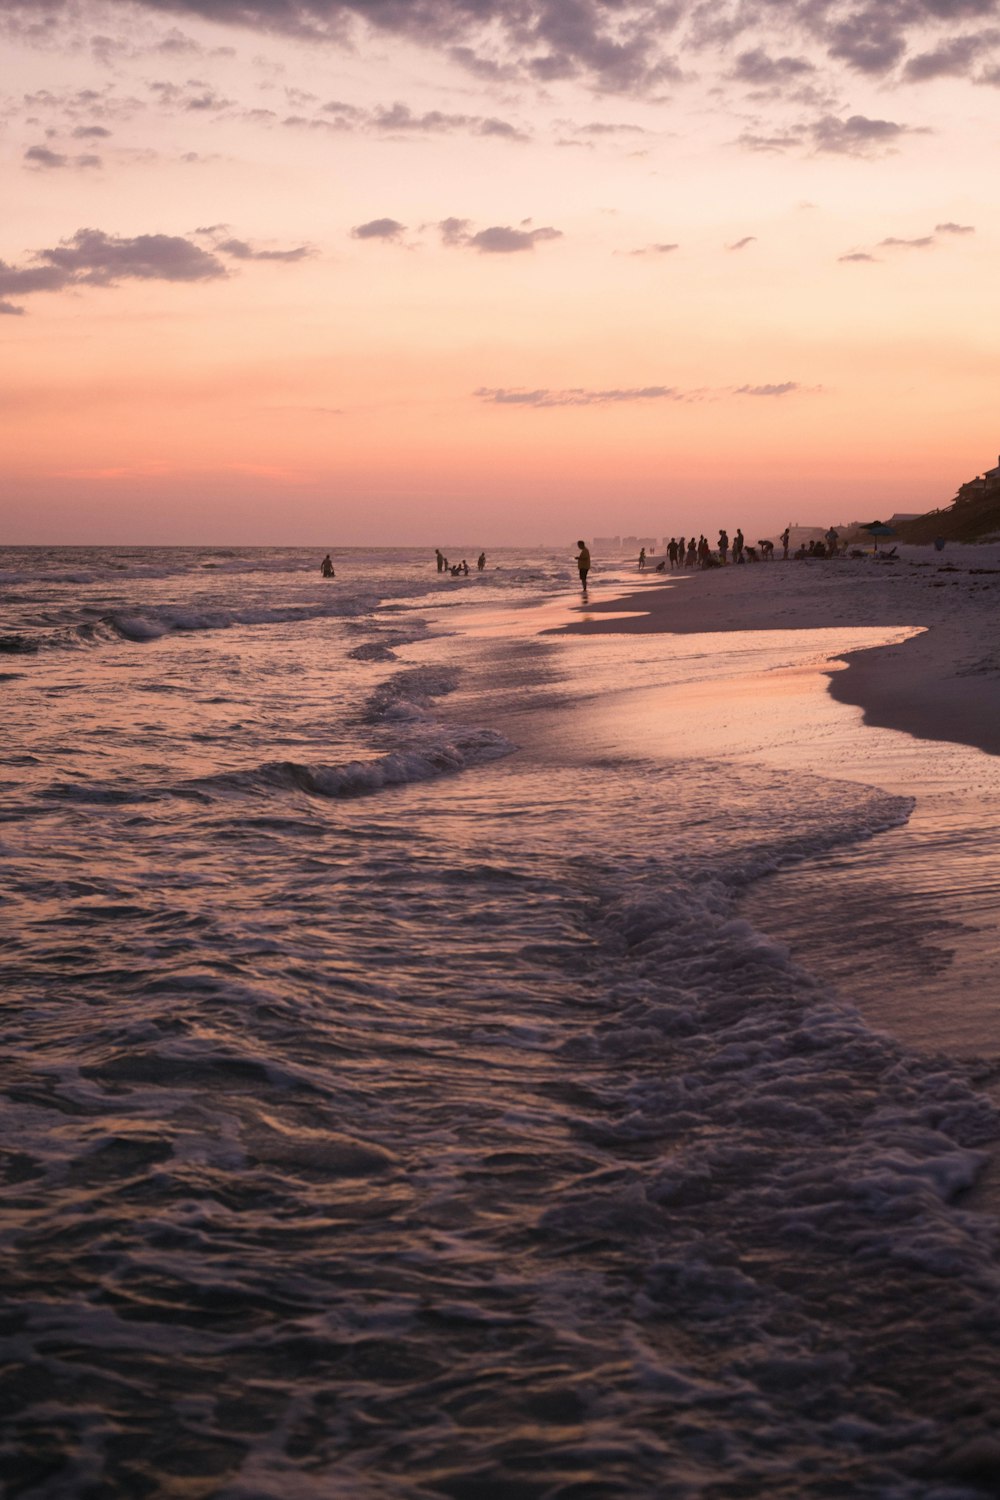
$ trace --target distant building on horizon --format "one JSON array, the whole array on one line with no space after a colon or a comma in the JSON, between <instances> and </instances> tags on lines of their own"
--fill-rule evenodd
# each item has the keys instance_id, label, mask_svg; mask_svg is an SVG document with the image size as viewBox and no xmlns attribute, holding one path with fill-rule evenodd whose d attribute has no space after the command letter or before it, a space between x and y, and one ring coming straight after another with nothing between
<instances>
[{"instance_id":1,"label":"distant building on horizon","mask_svg":"<svg viewBox=\"0 0 1000 1500\"><path fill-rule=\"evenodd\" d=\"M975 499L995 489L1000 488L1000 456L998 456L998 465L971 480L960 485L955 497L956 501Z\"/></svg>"}]
</instances>

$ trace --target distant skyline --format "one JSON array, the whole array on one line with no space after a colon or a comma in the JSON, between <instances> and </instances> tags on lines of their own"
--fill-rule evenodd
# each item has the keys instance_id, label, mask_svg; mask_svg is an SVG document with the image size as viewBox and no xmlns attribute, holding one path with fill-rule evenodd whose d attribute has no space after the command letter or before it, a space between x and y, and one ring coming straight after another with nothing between
<instances>
[{"instance_id":1,"label":"distant skyline","mask_svg":"<svg viewBox=\"0 0 1000 1500\"><path fill-rule=\"evenodd\" d=\"M473 537L495 547L628 532L653 535L740 524L747 535L947 504L960 483L994 464L1000 441L997 418L1000 216L994 185L1000 130L1000 0L735 0L690 4L656 0L301 0L0 0L0 543L423 544Z\"/></svg>"}]
</instances>

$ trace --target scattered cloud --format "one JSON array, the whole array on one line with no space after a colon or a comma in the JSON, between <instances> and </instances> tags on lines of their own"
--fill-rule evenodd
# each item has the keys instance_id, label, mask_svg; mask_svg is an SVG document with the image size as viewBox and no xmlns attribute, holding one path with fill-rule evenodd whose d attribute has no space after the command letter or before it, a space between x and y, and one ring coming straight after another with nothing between
<instances>
[{"instance_id":1,"label":"scattered cloud","mask_svg":"<svg viewBox=\"0 0 1000 1500\"><path fill-rule=\"evenodd\" d=\"M733 243L726 246L727 251L739 251L756 242L756 236L749 235L744 237Z\"/></svg>"},{"instance_id":2,"label":"scattered cloud","mask_svg":"<svg viewBox=\"0 0 1000 1500\"><path fill-rule=\"evenodd\" d=\"M525 142L531 139L529 131L499 117L445 112L437 109L417 112L402 102L365 109L342 100L332 100L322 105L320 116L297 113L285 117L281 122L286 127L339 133L357 132L399 138L456 134L469 134L480 137ZM242 118L264 124L272 124L276 117L273 111L257 109L243 112ZM299 94L296 103L308 97Z\"/></svg>"},{"instance_id":3,"label":"scattered cloud","mask_svg":"<svg viewBox=\"0 0 1000 1500\"><path fill-rule=\"evenodd\" d=\"M788 382L723 387L712 390L700 389L690 390L664 385L602 389L575 388L559 389L544 388L530 389L481 387L472 393L476 398L488 404L523 408L544 409L560 407L603 406L660 401L683 403L734 396L780 397L794 393L814 393L821 388L805 388L797 382Z\"/></svg>"},{"instance_id":4,"label":"scattered cloud","mask_svg":"<svg viewBox=\"0 0 1000 1500\"><path fill-rule=\"evenodd\" d=\"M239 261L268 261L286 263L295 263L311 256L314 252L311 246L303 245L284 250L259 248L240 238L233 236L229 224L218 224L200 227L194 233L211 241L213 251Z\"/></svg>"},{"instance_id":5,"label":"scattered cloud","mask_svg":"<svg viewBox=\"0 0 1000 1500\"><path fill-rule=\"evenodd\" d=\"M215 247L216 251L238 260L251 261L268 261L288 263L294 263L309 257L313 252L309 246L300 246L287 250L256 249L247 242L233 237L225 240L216 242Z\"/></svg>"},{"instance_id":6,"label":"scattered cloud","mask_svg":"<svg viewBox=\"0 0 1000 1500\"><path fill-rule=\"evenodd\" d=\"M436 109L415 114L406 104L397 103L389 107L379 107L365 115L355 110L349 118L360 119L369 129L388 134L435 134L465 132L485 137L499 137L526 142L530 137L526 132L503 120L493 117L446 113Z\"/></svg>"},{"instance_id":7,"label":"scattered cloud","mask_svg":"<svg viewBox=\"0 0 1000 1500\"><path fill-rule=\"evenodd\" d=\"M22 296L41 291L60 290L66 283L66 278L63 272L54 266L42 264L24 267L14 267L0 260L0 296L10 294Z\"/></svg>"},{"instance_id":8,"label":"scattered cloud","mask_svg":"<svg viewBox=\"0 0 1000 1500\"><path fill-rule=\"evenodd\" d=\"M351 236L356 239L363 240L380 240L398 243L407 226L391 218L379 218L354 227L351 231Z\"/></svg>"},{"instance_id":9,"label":"scattered cloud","mask_svg":"<svg viewBox=\"0 0 1000 1500\"><path fill-rule=\"evenodd\" d=\"M799 383L790 381L780 383L756 385L742 385L734 389L734 394L758 397L781 397L790 393L801 390Z\"/></svg>"},{"instance_id":10,"label":"scattered cloud","mask_svg":"<svg viewBox=\"0 0 1000 1500\"><path fill-rule=\"evenodd\" d=\"M467 243L469 236L470 220L451 217L440 221L437 226L441 236L442 242L445 246L452 247Z\"/></svg>"},{"instance_id":11,"label":"scattered cloud","mask_svg":"<svg viewBox=\"0 0 1000 1500\"><path fill-rule=\"evenodd\" d=\"M530 228L531 220L525 220L517 229L510 226L491 226L475 233L472 227L472 221L456 217L450 217L437 222L435 226L439 232L442 244L449 248L470 248L484 254L508 254L533 250L536 243L562 238L562 232L549 226Z\"/></svg>"},{"instance_id":12,"label":"scattered cloud","mask_svg":"<svg viewBox=\"0 0 1000 1500\"><path fill-rule=\"evenodd\" d=\"M975 226L958 224L950 221L937 224L933 233L914 237L888 236L879 241L877 248L888 249L916 249L921 250L933 247L938 241L936 236L961 237L975 232ZM876 262L879 258L866 251L855 251L837 257L839 262Z\"/></svg>"},{"instance_id":13,"label":"scattered cloud","mask_svg":"<svg viewBox=\"0 0 1000 1500\"><path fill-rule=\"evenodd\" d=\"M216 257L183 237L160 234L127 237L112 235L93 229L82 229L54 248L37 252L34 258L64 274L67 284L112 287L123 279L157 280L188 282L217 278L227 275L225 267Z\"/></svg>"},{"instance_id":14,"label":"scattered cloud","mask_svg":"<svg viewBox=\"0 0 1000 1500\"><path fill-rule=\"evenodd\" d=\"M551 227L541 227L534 229L517 229L506 226L491 226L469 237L467 242L470 247L486 254L506 254L532 250L536 243L562 238L562 232Z\"/></svg>"},{"instance_id":15,"label":"scattered cloud","mask_svg":"<svg viewBox=\"0 0 1000 1500\"><path fill-rule=\"evenodd\" d=\"M849 10L842 20L835 20L829 32L828 56L847 64L853 70L872 76L883 76L894 68L906 51L906 41L899 19L899 8L893 5L883 6L876 0L869 0L868 6Z\"/></svg>"},{"instance_id":16,"label":"scattered cloud","mask_svg":"<svg viewBox=\"0 0 1000 1500\"><path fill-rule=\"evenodd\" d=\"M945 40L934 50L917 54L909 58L903 71L903 78L909 82L921 82L948 76L966 76L985 55L991 53L1000 41L1000 31L991 30L981 33L952 37Z\"/></svg>"},{"instance_id":17,"label":"scattered cloud","mask_svg":"<svg viewBox=\"0 0 1000 1500\"><path fill-rule=\"evenodd\" d=\"M102 164L100 157L90 153L73 156L54 151L49 148L39 145L28 148L24 153L23 159L29 168L38 171L81 170L100 168Z\"/></svg>"},{"instance_id":18,"label":"scattered cloud","mask_svg":"<svg viewBox=\"0 0 1000 1500\"><path fill-rule=\"evenodd\" d=\"M735 143L751 151L766 153L782 153L803 145L803 136L798 133L785 132L767 135L751 132L743 132Z\"/></svg>"},{"instance_id":19,"label":"scattered cloud","mask_svg":"<svg viewBox=\"0 0 1000 1500\"><path fill-rule=\"evenodd\" d=\"M35 251L27 265L15 266L0 260L0 313L19 316L25 310L6 298L85 287L113 288L128 280L192 283L227 278L231 273L217 251L237 260L297 262L311 253L308 246L286 251L260 250L239 239L228 238L207 250L186 237L162 234L142 234L130 237L110 234L85 227L53 247ZM227 226L214 226L195 233L212 236Z\"/></svg>"},{"instance_id":20,"label":"scattered cloud","mask_svg":"<svg viewBox=\"0 0 1000 1500\"><path fill-rule=\"evenodd\" d=\"M182 85L167 81L158 80L149 83L149 90L160 106L187 112L218 112L232 107L235 101L218 94L209 83L198 79L191 79Z\"/></svg>"},{"instance_id":21,"label":"scattered cloud","mask_svg":"<svg viewBox=\"0 0 1000 1500\"><path fill-rule=\"evenodd\" d=\"M632 256L661 256L679 249L679 243L655 243L627 252Z\"/></svg>"},{"instance_id":22,"label":"scattered cloud","mask_svg":"<svg viewBox=\"0 0 1000 1500\"><path fill-rule=\"evenodd\" d=\"M887 237L879 242L879 248L909 248L922 249L931 247L934 243L934 236L932 234L914 238Z\"/></svg>"},{"instance_id":23,"label":"scattered cloud","mask_svg":"<svg viewBox=\"0 0 1000 1500\"><path fill-rule=\"evenodd\" d=\"M843 118L833 114L824 114L810 122L766 133L750 130L744 131L737 139L736 144L748 150L764 153L783 153L796 150L810 150L815 153L836 154L861 158L871 158L895 149L898 142L905 136L930 133L926 127L913 127L902 123L856 115Z\"/></svg>"},{"instance_id":24,"label":"scattered cloud","mask_svg":"<svg viewBox=\"0 0 1000 1500\"><path fill-rule=\"evenodd\" d=\"M859 156L871 156L879 151L892 148L899 139L906 135L916 133L930 133L925 129L911 127L900 123L857 115L842 119L832 115L825 115L808 127L814 148L818 152Z\"/></svg>"},{"instance_id":25,"label":"scattered cloud","mask_svg":"<svg viewBox=\"0 0 1000 1500\"><path fill-rule=\"evenodd\" d=\"M688 395L672 387L650 386L646 387L599 390L589 390L584 388L523 390L481 387L473 393L480 400L490 404L542 408L573 406L606 405L662 399L671 400L686 400Z\"/></svg>"},{"instance_id":26,"label":"scattered cloud","mask_svg":"<svg viewBox=\"0 0 1000 1500\"><path fill-rule=\"evenodd\" d=\"M784 56L773 58L761 46L738 55L729 76L734 81L742 82L757 88L775 88L815 71L815 65L803 57Z\"/></svg>"}]
</instances>

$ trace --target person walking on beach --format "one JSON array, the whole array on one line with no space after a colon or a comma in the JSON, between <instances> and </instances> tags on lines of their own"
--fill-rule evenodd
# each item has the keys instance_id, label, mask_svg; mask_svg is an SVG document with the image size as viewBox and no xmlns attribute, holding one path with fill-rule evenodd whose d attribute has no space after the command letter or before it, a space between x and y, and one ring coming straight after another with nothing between
<instances>
[{"instance_id":1,"label":"person walking on beach","mask_svg":"<svg viewBox=\"0 0 1000 1500\"><path fill-rule=\"evenodd\" d=\"M331 555L328 553L324 558L321 564L321 573L324 578L332 578L336 575L332 561Z\"/></svg>"},{"instance_id":2,"label":"person walking on beach","mask_svg":"<svg viewBox=\"0 0 1000 1500\"><path fill-rule=\"evenodd\" d=\"M699 545L693 536L689 539L685 565L687 567L696 567L699 555ZM700 539L704 544L704 537Z\"/></svg>"},{"instance_id":3,"label":"person walking on beach","mask_svg":"<svg viewBox=\"0 0 1000 1500\"><path fill-rule=\"evenodd\" d=\"M781 536L781 540L783 547L783 560L788 560L789 555L790 533L790 529L786 527Z\"/></svg>"},{"instance_id":4,"label":"person walking on beach","mask_svg":"<svg viewBox=\"0 0 1000 1500\"><path fill-rule=\"evenodd\" d=\"M744 563L743 553L745 541L741 528L737 528L733 541L733 559L734 563Z\"/></svg>"},{"instance_id":5,"label":"person walking on beach","mask_svg":"<svg viewBox=\"0 0 1000 1500\"><path fill-rule=\"evenodd\" d=\"M644 571L646 563L646 551L645 546L641 547L638 562L638 567L639 571Z\"/></svg>"},{"instance_id":6,"label":"person walking on beach","mask_svg":"<svg viewBox=\"0 0 1000 1500\"><path fill-rule=\"evenodd\" d=\"M685 539L682 535L677 544L678 550L678 566L684 567L686 562L686 546Z\"/></svg>"},{"instance_id":7,"label":"person walking on beach","mask_svg":"<svg viewBox=\"0 0 1000 1500\"><path fill-rule=\"evenodd\" d=\"M582 540L578 540L577 545L580 550L575 560L578 566L580 579L583 592L587 592L587 579L591 566L591 556L586 543Z\"/></svg>"},{"instance_id":8,"label":"person walking on beach","mask_svg":"<svg viewBox=\"0 0 1000 1500\"><path fill-rule=\"evenodd\" d=\"M727 556L729 544L728 534L724 529L719 532L718 547L720 561L724 566L727 561Z\"/></svg>"},{"instance_id":9,"label":"person walking on beach","mask_svg":"<svg viewBox=\"0 0 1000 1500\"><path fill-rule=\"evenodd\" d=\"M678 546L676 539L672 537L669 542L667 549L671 569L675 568L677 564Z\"/></svg>"},{"instance_id":10,"label":"person walking on beach","mask_svg":"<svg viewBox=\"0 0 1000 1500\"><path fill-rule=\"evenodd\" d=\"M827 552L830 557L837 557L838 549L839 533L832 525L825 535L825 539L827 544Z\"/></svg>"}]
</instances>

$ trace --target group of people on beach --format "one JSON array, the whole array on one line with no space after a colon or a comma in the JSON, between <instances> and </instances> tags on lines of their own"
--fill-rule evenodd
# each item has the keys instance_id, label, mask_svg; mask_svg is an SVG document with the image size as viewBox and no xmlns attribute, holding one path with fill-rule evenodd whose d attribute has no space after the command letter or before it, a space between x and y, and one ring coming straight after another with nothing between
<instances>
[{"instance_id":1,"label":"group of people on beach","mask_svg":"<svg viewBox=\"0 0 1000 1500\"><path fill-rule=\"evenodd\" d=\"M667 546L667 555L656 567L659 572L677 568L726 566L728 562L739 564L773 561L775 554L775 541L767 538L758 539L755 546L748 545L741 529L737 528L731 542L726 529L720 530L716 548L712 548L705 536L671 538ZM835 557L840 554L839 533L831 526L823 539L815 539L799 547L794 554L794 560L810 557ZM791 531L787 526L780 536L783 560L789 560ZM645 571L647 556L644 546L639 553L639 571Z\"/></svg>"},{"instance_id":2,"label":"group of people on beach","mask_svg":"<svg viewBox=\"0 0 1000 1500\"><path fill-rule=\"evenodd\" d=\"M716 549L712 547L706 536L671 538L667 546L667 557L657 565L657 571L666 572L668 564L672 570L676 568L725 566L729 561L740 566L748 562L774 561L775 543L769 538L758 539L755 546L747 544L741 528L737 528L731 542L726 529L720 530ZM787 559L790 533L787 529L782 535L783 557ZM640 571L644 570L645 557L640 554Z\"/></svg>"},{"instance_id":3,"label":"group of people on beach","mask_svg":"<svg viewBox=\"0 0 1000 1500\"><path fill-rule=\"evenodd\" d=\"M468 576L471 570L465 558L459 563L450 566L447 558L440 549L435 549L436 564L438 573L448 572L451 577ZM320 568L322 578L332 578L336 576L331 554L327 553L323 559ZM486 555L483 550L478 557L476 565L478 572L484 572L486 565Z\"/></svg>"},{"instance_id":4,"label":"group of people on beach","mask_svg":"<svg viewBox=\"0 0 1000 1500\"><path fill-rule=\"evenodd\" d=\"M712 548L704 534L697 538L671 537L666 550L667 556L655 566L658 572L680 568L725 566L729 562L740 565L750 562L774 561L775 543L769 539L758 539L756 546L747 546L742 529L737 528L731 543L726 529L720 530L716 549ZM796 550L795 558L838 556L839 535L832 526L826 534L825 541L812 541ZM470 569L466 558L453 565L438 547L435 552L437 572L456 577L469 575ZM587 579L592 566L590 550L582 539L577 541L578 554L575 558L583 591L587 591ZM335 573L330 553L322 560L321 573L324 578L334 578ZM783 560L789 559L790 529L786 528L780 536ZM642 546L638 561L639 571L645 571L647 560L646 547ZM481 551L476 562L477 571L483 572L486 566L486 553Z\"/></svg>"},{"instance_id":5,"label":"group of people on beach","mask_svg":"<svg viewBox=\"0 0 1000 1500\"><path fill-rule=\"evenodd\" d=\"M438 573L449 573L451 577L468 576L470 571L468 563L464 558L459 564L449 565L448 559L438 547L435 551L436 564ZM483 572L486 566L486 553L481 550L476 563L477 571Z\"/></svg>"},{"instance_id":6,"label":"group of people on beach","mask_svg":"<svg viewBox=\"0 0 1000 1500\"><path fill-rule=\"evenodd\" d=\"M731 541L726 529L720 530L714 549L704 534L694 537L671 537L666 549L666 556L656 564L656 572L694 567L711 568L730 564L743 565L747 563L768 562L775 560L776 543L770 538L759 538L755 545L748 545L741 528L737 529ZM840 555L839 534L832 525L822 540L814 540L799 547L794 554L794 561L809 557L835 557ZM587 577L591 569L591 555L585 543L579 539L577 545L579 552L576 558L583 590L587 589ZM783 560L790 560L791 529L787 526L780 536ZM638 559L638 570L644 573L649 559L646 548L642 545Z\"/></svg>"}]
</instances>

